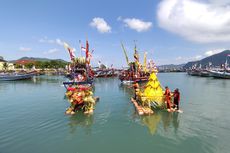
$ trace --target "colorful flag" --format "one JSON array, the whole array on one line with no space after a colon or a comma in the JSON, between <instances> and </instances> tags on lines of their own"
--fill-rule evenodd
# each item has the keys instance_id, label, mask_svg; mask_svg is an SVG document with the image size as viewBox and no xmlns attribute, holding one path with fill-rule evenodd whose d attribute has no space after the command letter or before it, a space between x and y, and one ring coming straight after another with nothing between
<instances>
[{"instance_id":1,"label":"colorful flag","mask_svg":"<svg viewBox=\"0 0 230 153\"><path fill-rule=\"evenodd\" d=\"M71 61L72 59L73 61L75 57L74 50L74 49L69 46L65 41L64 43L64 47L69 53Z\"/></svg>"},{"instance_id":2,"label":"colorful flag","mask_svg":"<svg viewBox=\"0 0 230 153\"><path fill-rule=\"evenodd\" d=\"M86 61L88 59L89 53L89 47L88 40L86 40Z\"/></svg>"},{"instance_id":3,"label":"colorful flag","mask_svg":"<svg viewBox=\"0 0 230 153\"><path fill-rule=\"evenodd\" d=\"M134 57L137 62L139 62L139 57L136 46L135 44L134 53Z\"/></svg>"},{"instance_id":4,"label":"colorful flag","mask_svg":"<svg viewBox=\"0 0 230 153\"><path fill-rule=\"evenodd\" d=\"M145 52L144 55L144 60L143 67L145 72L147 72L147 63L146 65L147 61L147 52Z\"/></svg>"}]
</instances>

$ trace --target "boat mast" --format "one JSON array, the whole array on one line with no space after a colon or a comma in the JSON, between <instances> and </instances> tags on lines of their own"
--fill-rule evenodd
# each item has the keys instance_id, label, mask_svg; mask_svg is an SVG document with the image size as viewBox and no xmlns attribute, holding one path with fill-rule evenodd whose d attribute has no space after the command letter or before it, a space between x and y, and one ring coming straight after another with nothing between
<instances>
[{"instance_id":1,"label":"boat mast","mask_svg":"<svg viewBox=\"0 0 230 153\"><path fill-rule=\"evenodd\" d=\"M80 53L80 57L82 57L82 49L81 40L79 40Z\"/></svg>"},{"instance_id":2,"label":"boat mast","mask_svg":"<svg viewBox=\"0 0 230 153\"><path fill-rule=\"evenodd\" d=\"M136 41L134 40L135 45L134 50L134 56L136 69L135 75L136 74L139 72L139 67L140 65L139 60L139 56L136 45Z\"/></svg>"},{"instance_id":3,"label":"boat mast","mask_svg":"<svg viewBox=\"0 0 230 153\"><path fill-rule=\"evenodd\" d=\"M144 61L143 66L145 74L147 71L147 52L145 52L144 55Z\"/></svg>"},{"instance_id":4,"label":"boat mast","mask_svg":"<svg viewBox=\"0 0 230 153\"><path fill-rule=\"evenodd\" d=\"M86 61L86 69L87 73L86 71L86 76L88 79L89 67L89 63L88 59L89 49L88 39L86 39L86 54L85 55L86 59L85 63Z\"/></svg>"},{"instance_id":5,"label":"boat mast","mask_svg":"<svg viewBox=\"0 0 230 153\"><path fill-rule=\"evenodd\" d=\"M122 42L121 41L121 45L126 59L127 65L129 65L129 61L126 50Z\"/></svg>"}]
</instances>

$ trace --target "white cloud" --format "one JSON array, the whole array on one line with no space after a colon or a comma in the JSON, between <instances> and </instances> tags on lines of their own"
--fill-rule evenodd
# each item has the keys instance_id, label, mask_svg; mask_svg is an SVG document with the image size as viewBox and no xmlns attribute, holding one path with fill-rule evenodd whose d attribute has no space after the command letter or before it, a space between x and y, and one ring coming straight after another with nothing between
<instances>
[{"instance_id":1,"label":"white cloud","mask_svg":"<svg viewBox=\"0 0 230 153\"><path fill-rule=\"evenodd\" d=\"M25 47L20 47L19 50L22 51L31 51L33 49Z\"/></svg>"},{"instance_id":2,"label":"white cloud","mask_svg":"<svg viewBox=\"0 0 230 153\"><path fill-rule=\"evenodd\" d=\"M57 48L52 48L54 49L51 49L45 52L42 53L46 54L51 54L55 53L59 51Z\"/></svg>"},{"instance_id":3,"label":"white cloud","mask_svg":"<svg viewBox=\"0 0 230 153\"><path fill-rule=\"evenodd\" d=\"M64 42L60 39L59 38L53 39L49 39L46 37L42 38L39 40L39 42L44 43L54 44L58 45L63 46Z\"/></svg>"},{"instance_id":4,"label":"white cloud","mask_svg":"<svg viewBox=\"0 0 230 153\"><path fill-rule=\"evenodd\" d=\"M221 52L227 49L223 48L220 48L222 49L218 49L210 50L203 53L205 54L201 55L197 55L192 57L183 57L179 56L175 58L176 61L182 63L184 63L192 61L201 60L203 58L216 54Z\"/></svg>"},{"instance_id":5,"label":"white cloud","mask_svg":"<svg viewBox=\"0 0 230 153\"><path fill-rule=\"evenodd\" d=\"M55 42L57 42L55 43L61 46L65 45L64 44L63 40L62 42L58 37Z\"/></svg>"},{"instance_id":6,"label":"white cloud","mask_svg":"<svg viewBox=\"0 0 230 153\"><path fill-rule=\"evenodd\" d=\"M178 61L183 60L183 57L180 56L175 59Z\"/></svg>"},{"instance_id":7,"label":"white cloud","mask_svg":"<svg viewBox=\"0 0 230 153\"><path fill-rule=\"evenodd\" d=\"M146 22L139 19L133 18L127 18L122 20L122 18L120 17L119 16L117 20L121 20L125 23L125 26L130 28L131 29L138 31L136 32L141 32L148 31L152 26L152 22Z\"/></svg>"},{"instance_id":8,"label":"white cloud","mask_svg":"<svg viewBox=\"0 0 230 153\"><path fill-rule=\"evenodd\" d=\"M179 56L174 59L176 60L173 60L174 62L178 64L185 63L192 61L195 61L200 60L204 57L201 55L195 55L197 56L189 57L185 57Z\"/></svg>"},{"instance_id":9,"label":"white cloud","mask_svg":"<svg viewBox=\"0 0 230 153\"><path fill-rule=\"evenodd\" d=\"M122 21L122 17L120 15L117 19L117 21Z\"/></svg>"},{"instance_id":10,"label":"white cloud","mask_svg":"<svg viewBox=\"0 0 230 153\"><path fill-rule=\"evenodd\" d=\"M196 60L200 60L202 57L202 55L197 55L197 57L196 55L194 59Z\"/></svg>"},{"instance_id":11,"label":"white cloud","mask_svg":"<svg viewBox=\"0 0 230 153\"><path fill-rule=\"evenodd\" d=\"M206 51L204 54L206 56L210 56L221 52L227 49L221 48L223 49L218 49Z\"/></svg>"},{"instance_id":12,"label":"white cloud","mask_svg":"<svg viewBox=\"0 0 230 153\"><path fill-rule=\"evenodd\" d=\"M111 32L111 28L108 24L104 19L99 17L95 17L94 19L93 17L92 23L91 21L90 26L95 28L101 33L107 33Z\"/></svg>"},{"instance_id":13,"label":"white cloud","mask_svg":"<svg viewBox=\"0 0 230 153\"><path fill-rule=\"evenodd\" d=\"M222 6L227 5L229 5L230 3L230 1L228 0L209 0L211 4L216 5Z\"/></svg>"},{"instance_id":14,"label":"white cloud","mask_svg":"<svg viewBox=\"0 0 230 153\"><path fill-rule=\"evenodd\" d=\"M157 13L158 21L160 27L174 33L179 35L187 39L192 41L201 43L220 42L225 42L230 41L230 7L227 2L227 0L212 0L200 2L196 0L164 0L159 4Z\"/></svg>"}]
</instances>

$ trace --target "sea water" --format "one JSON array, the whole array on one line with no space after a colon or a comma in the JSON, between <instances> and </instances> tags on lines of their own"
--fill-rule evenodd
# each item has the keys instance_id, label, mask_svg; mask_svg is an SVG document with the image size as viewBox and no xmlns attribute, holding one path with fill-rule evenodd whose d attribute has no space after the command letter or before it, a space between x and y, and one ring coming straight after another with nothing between
<instances>
[{"instance_id":1,"label":"sea water","mask_svg":"<svg viewBox=\"0 0 230 153\"><path fill-rule=\"evenodd\" d=\"M65 109L70 105L64 95L66 91L62 83L66 78L59 76L39 76L27 81L0 82L0 153L27 153L31 152L36 153L93 153L154 153L152 152L171 153L228 153L230 149L230 113L229 109L230 101L229 95L230 91L230 80L226 80L188 76L186 73L161 73L157 75L163 87L167 85L172 90L179 88L181 95L181 108L184 113L169 113L165 111L157 111L154 115L146 116L138 116L133 105L129 100L133 95L133 90L131 86L127 86L121 85L118 78L100 78L95 80L95 96L99 96L100 100L97 104L93 115L87 116L80 112L72 116L64 114Z\"/></svg>"}]
</instances>

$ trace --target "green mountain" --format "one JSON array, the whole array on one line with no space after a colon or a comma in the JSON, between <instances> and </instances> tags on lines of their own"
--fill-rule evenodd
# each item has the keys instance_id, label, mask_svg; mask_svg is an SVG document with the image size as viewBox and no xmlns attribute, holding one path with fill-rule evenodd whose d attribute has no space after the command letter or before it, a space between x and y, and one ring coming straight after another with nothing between
<instances>
[{"instance_id":1,"label":"green mountain","mask_svg":"<svg viewBox=\"0 0 230 153\"><path fill-rule=\"evenodd\" d=\"M186 65L184 64L179 64L177 65L173 64L169 64L167 65L162 65L158 66L157 65L158 69L163 69L161 70L168 69L180 69L184 67Z\"/></svg>"},{"instance_id":2,"label":"green mountain","mask_svg":"<svg viewBox=\"0 0 230 153\"><path fill-rule=\"evenodd\" d=\"M220 65L225 63L227 57L229 62L230 61L230 57L227 56L230 55L230 50L225 50L221 52L205 58L197 61L187 62L189 63L185 64L184 68L186 69L190 68L194 65L196 64L197 66L201 64L202 67L204 67L208 66L211 61L213 67L214 66L220 66Z\"/></svg>"},{"instance_id":3,"label":"green mountain","mask_svg":"<svg viewBox=\"0 0 230 153\"><path fill-rule=\"evenodd\" d=\"M47 61L51 61L55 60L55 61L68 62L62 59L53 59L43 58L29 57L22 57L22 58L15 60L10 61L10 62L14 62L13 63L20 60L26 60L39 61L43 61L41 62Z\"/></svg>"}]
</instances>

